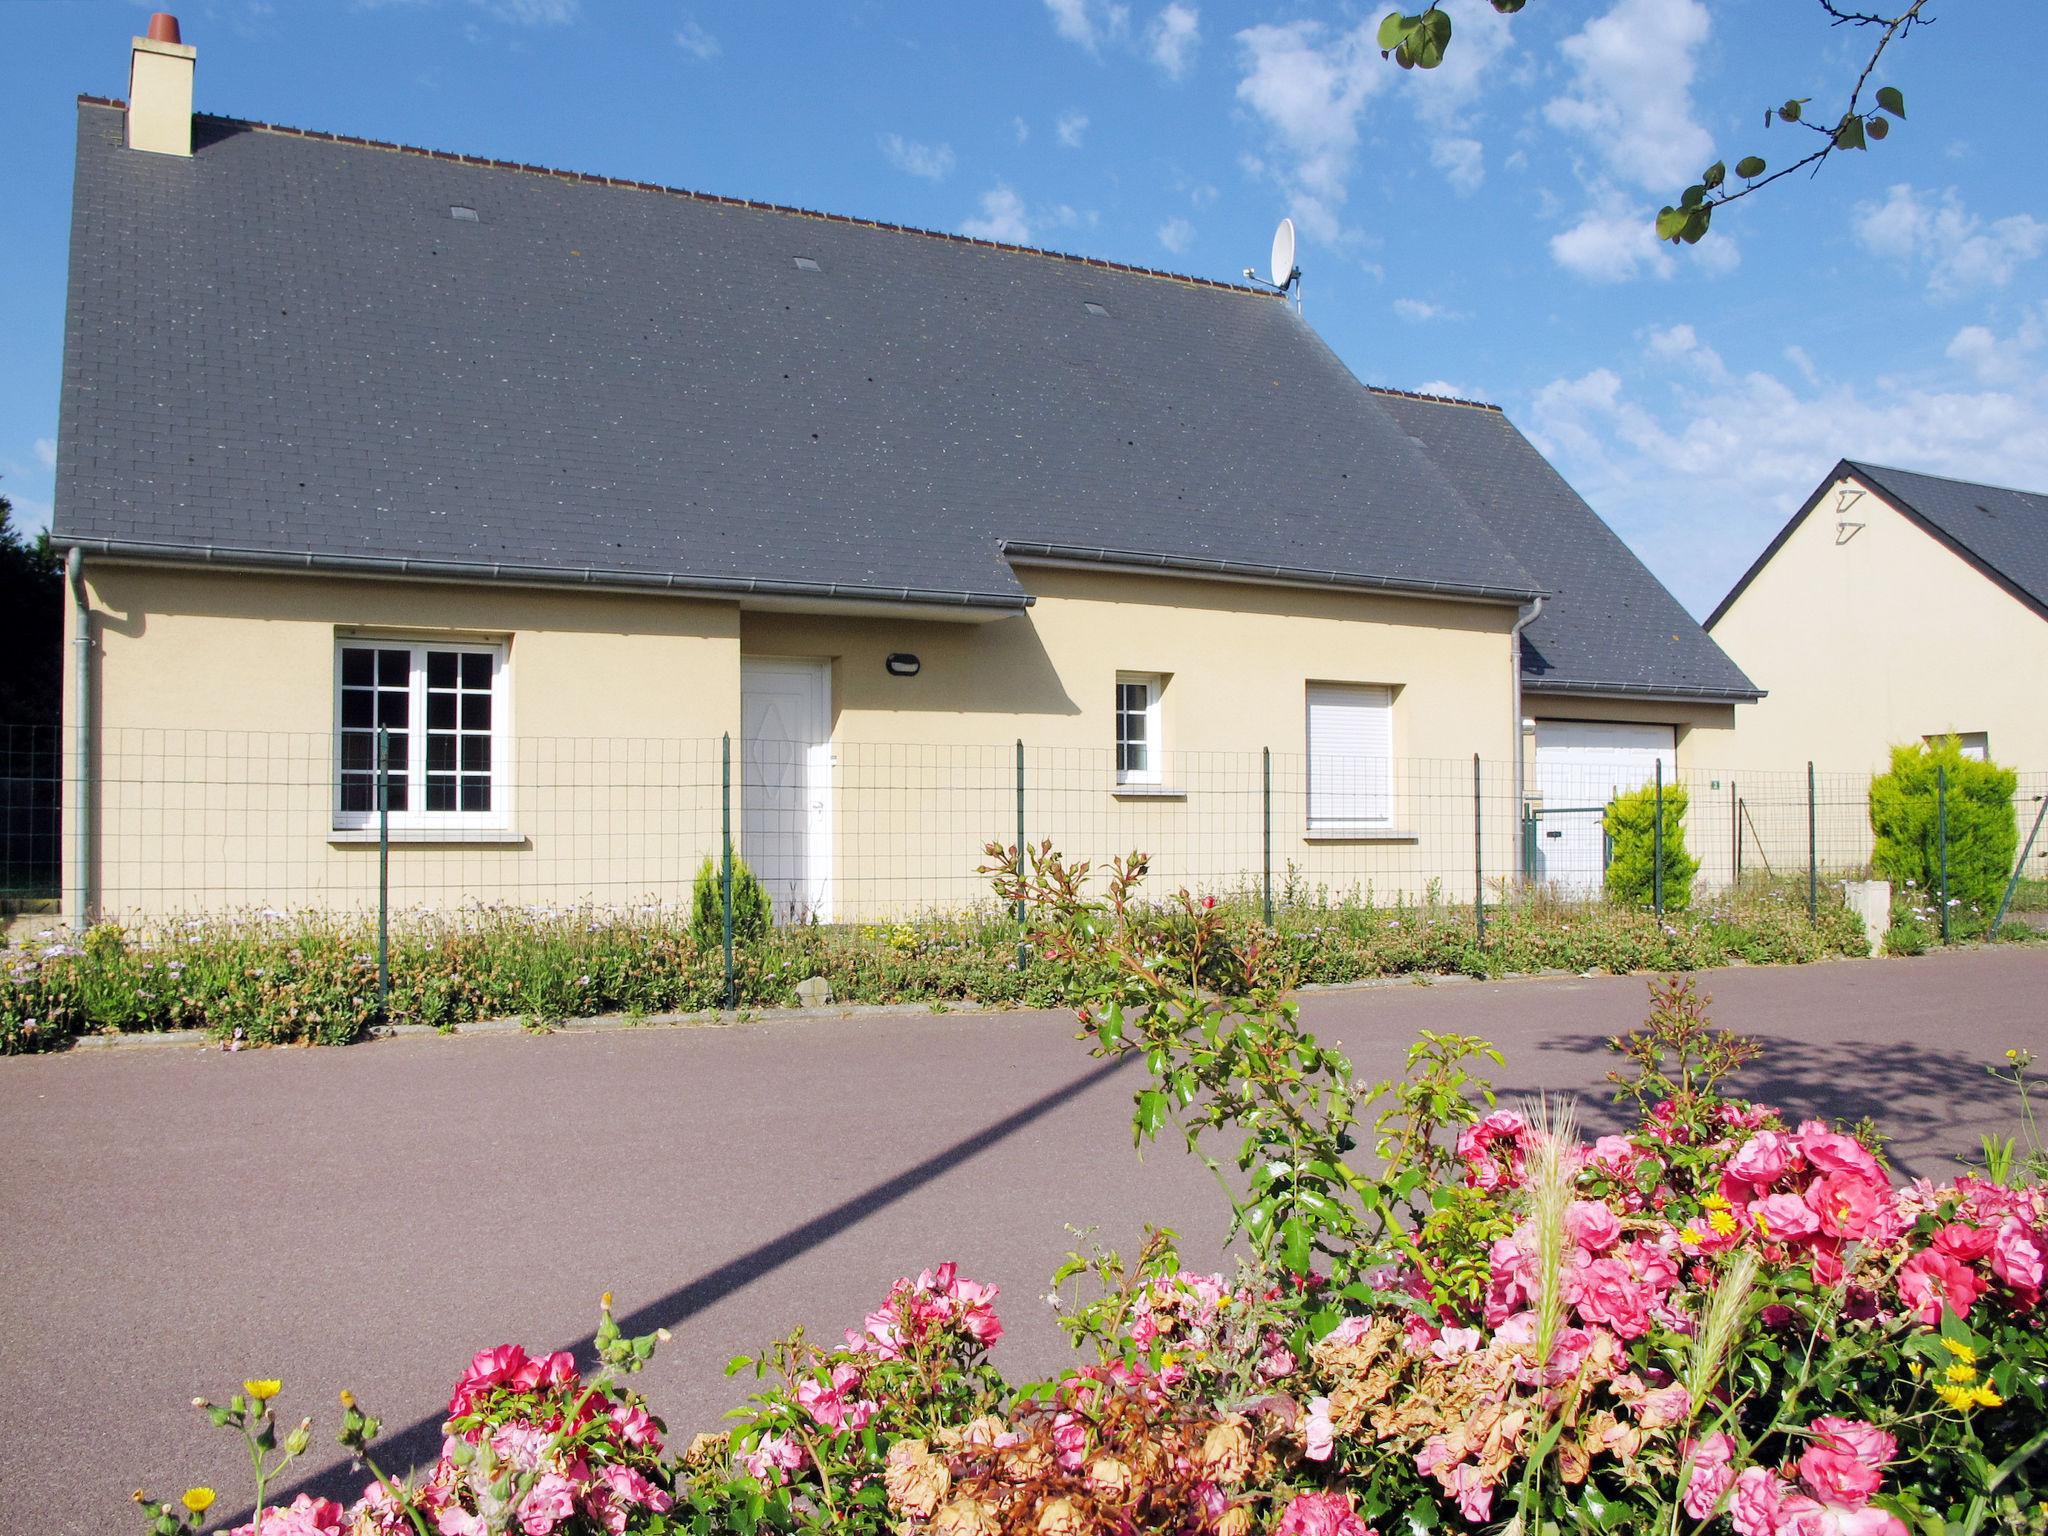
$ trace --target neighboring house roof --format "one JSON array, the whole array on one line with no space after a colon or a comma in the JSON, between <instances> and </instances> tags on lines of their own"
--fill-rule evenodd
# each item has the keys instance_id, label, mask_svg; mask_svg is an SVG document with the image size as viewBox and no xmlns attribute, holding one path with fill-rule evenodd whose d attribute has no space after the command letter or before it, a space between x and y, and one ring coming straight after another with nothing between
<instances>
[{"instance_id":1,"label":"neighboring house roof","mask_svg":"<svg viewBox=\"0 0 2048 1536\"><path fill-rule=\"evenodd\" d=\"M1763 694L1497 406L1375 389L1384 409L1420 444L1473 509L1549 595L1542 614L1523 631L1522 666L1525 687L1546 692L1746 700Z\"/></svg>"},{"instance_id":2,"label":"neighboring house roof","mask_svg":"<svg viewBox=\"0 0 2048 1536\"><path fill-rule=\"evenodd\" d=\"M54 536L61 544L158 558L1016 608L1030 600L1007 558L1061 558L1521 600L1541 587L1420 447L1283 301L1255 290L790 209L200 116L191 160L124 150L119 104L81 100Z\"/></svg>"},{"instance_id":3,"label":"neighboring house roof","mask_svg":"<svg viewBox=\"0 0 2048 1536\"><path fill-rule=\"evenodd\" d=\"M2048 618L2048 494L2002 488L1845 459L1840 460L1723 599L1706 622L1710 629L1726 612L1832 487L1851 474L1882 496L1902 514L2038 614Z\"/></svg>"}]
</instances>

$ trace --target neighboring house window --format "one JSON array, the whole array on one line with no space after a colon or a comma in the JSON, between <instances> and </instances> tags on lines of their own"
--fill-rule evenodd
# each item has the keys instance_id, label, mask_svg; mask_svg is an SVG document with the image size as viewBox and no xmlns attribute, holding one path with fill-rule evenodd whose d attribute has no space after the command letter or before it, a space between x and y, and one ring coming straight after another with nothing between
<instances>
[{"instance_id":1,"label":"neighboring house window","mask_svg":"<svg viewBox=\"0 0 2048 1536\"><path fill-rule=\"evenodd\" d=\"M1308 821L1311 829L1375 828L1391 826L1393 815L1392 690L1386 686L1313 682L1307 685Z\"/></svg>"},{"instance_id":2,"label":"neighboring house window","mask_svg":"<svg viewBox=\"0 0 2048 1536\"><path fill-rule=\"evenodd\" d=\"M377 819L378 730L386 731L389 742L389 808L394 824L417 827L500 824L506 811L502 647L488 644L343 641L337 655L339 762L337 826L373 826Z\"/></svg>"},{"instance_id":3,"label":"neighboring house window","mask_svg":"<svg viewBox=\"0 0 2048 1536\"><path fill-rule=\"evenodd\" d=\"M1119 674L1116 683L1116 720L1117 782L1121 784L1157 784L1160 780L1161 756L1160 705L1163 679L1157 675Z\"/></svg>"},{"instance_id":4,"label":"neighboring house window","mask_svg":"<svg viewBox=\"0 0 2048 1536\"><path fill-rule=\"evenodd\" d=\"M1960 745L1960 754L1964 759L1978 761L1989 761L1988 744L1988 733L1980 731L1955 733ZM1930 735L1923 739L1930 743L1938 742L1944 738L1940 735Z\"/></svg>"}]
</instances>

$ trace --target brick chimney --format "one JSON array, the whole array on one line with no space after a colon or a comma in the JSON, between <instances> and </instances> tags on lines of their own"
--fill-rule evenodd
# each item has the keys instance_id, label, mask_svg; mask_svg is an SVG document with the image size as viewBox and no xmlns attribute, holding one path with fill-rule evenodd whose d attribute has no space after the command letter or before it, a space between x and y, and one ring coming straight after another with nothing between
<instances>
[{"instance_id":1,"label":"brick chimney","mask_svg":"<svg viewBox=\"0 0 2048 1536\"><path fill-rule=\"evenodd\" d=\"M161 12L151 15L146 36L133 38L127 117L127 142L130 149L191 157L193 95L196 49L183 45L177 17Z\"/></svg>"}]
</instances>

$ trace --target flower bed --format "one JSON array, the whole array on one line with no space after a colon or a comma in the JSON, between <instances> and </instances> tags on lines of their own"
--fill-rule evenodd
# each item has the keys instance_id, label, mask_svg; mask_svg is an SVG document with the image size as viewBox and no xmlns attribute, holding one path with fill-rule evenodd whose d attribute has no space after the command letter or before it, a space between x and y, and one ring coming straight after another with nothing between
<instances>
[{"instance_id":1,"label":"flower bed","mask_svg":"<svg viewBox=\"0 0 2048 1536\"><path fill-rule=\"evenodd\" d=\"M542 1024L605 1013L691 1012L718 1007L724 997L723 954L698 939L688 910L651 904L635 908L484 908L447 916L408 916L393 925L389 1011L379 1010L374 932L366 920L330 914L255 913L130 931L105 923L76 941L54 934L0 952L0 1055L56 1047L82 1034L200 1028L252 1043L349 1043L380 1021L449 1028L489 1018L526 1018ZM1255 952L1270 984L1291 986L1412 973L1500 974L1548 969L1687 970L1731 962L1796 963L1864 952L1860 923L1832 895L1810 925L1802 902L1769 892L1659 921L1652 914L1603 903L1573 904L1538 898L1488 912L1487 943L1480 945L1470 908L1299 897L1281 907L1270 930L1245 900L1220 901L1223 944ZM800 980L823 976L840 1002L1054 1006L1078 996L1068 974L1035 958L1019 969L1017 925L1002 908L860 928L778 928L736 952L736 987L741 1007L793 1005ZM1169 929L1176 920L1170 909L1151 916Z\"/></svg>"},{"instance_id":2,"label":"flower bed","mask_svg":"<svg viewBox=\"0 0 2048 1536\"><path fill-rule=\"evenodd\" d=\"M993 1291L945 1264L902 1281L837 1344L792 1335L749 1362L758 1387L729 1430L676 1447L624 1381L659 1340L623 1338L604 1311L590 1376L570 1358L501 1346L476 1356L450 1399L442 1456L421 1475L399 1480L374 1463L375 1423L349 1402L341 1430L371 1479L352 1507L301 1496L239 1528L248 1536L845 1532L916 1536L1126 1536L1138 1532L1352 1536L1440 1530L1734 1532L1736 1536L1856 1536L2041 1531L2048 1456L2048 1201L2019 1052L2000 1076L2019 1091L2028 1147L1989 1144L1985 1171L1940 1184L1891 1177L1874 1130L1786 1120L1727 1091L1759 1048L1713 1028L1688 982L1659 984L1647 1025L1617 1042L1616 1098L1634 1108L1627 1132L1583 1141L1562 1109L1503 1110L1482 1075L1500 1056L1472 1037L1423 1035L1402 1078L1368 1088L1270 991L1214 906L1183 896L1164 927L1133 902L1142 866L1113 870L1106 903L1047 852L1027 871L998 854L1003 893L1034 902L1044 963L1084 997L1079 1016L1094 1053L1140 1055L1151 1077L1133 1101L1137 1136L1237 1137L1238 1181L1224 1181L1242 1257L1235 1275L1187 1271L1164 1233L1134 1254L1071 1254L1053 1278L1078 1363L1049 1382L1010 1383L992 1362L1002 1332ZM252 1382L213 1417L248 1436L261 1494L308 1444L307 1424L279 1435L269 1382ZM211 1489L145 1507L161 1536L201 1528Z\"/></svg>"}]
</instances>

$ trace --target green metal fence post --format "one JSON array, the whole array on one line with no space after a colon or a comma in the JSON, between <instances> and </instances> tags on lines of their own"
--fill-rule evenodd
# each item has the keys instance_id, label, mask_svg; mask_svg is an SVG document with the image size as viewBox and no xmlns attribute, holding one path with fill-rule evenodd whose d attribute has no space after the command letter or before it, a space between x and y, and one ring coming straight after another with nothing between
<instances>
[{"instance_id":1,"label":"green metal fence post","mask_svg":"<svg viewBox=\"0 0 2048 1536\"><path fill-rule=\"evenodd\" d=\"M1815 770L1813 762L1809 759L1808 769L1809 853L1809 881L1808 902L1810 923L1817 923L1818 904L1817 899L1818 883L1817 876L1817 802Z\"/></svg>"},{"instance_id":2,"label":"green metal fence post","mask_svg":"<svg viewBox=\"0 0 2048 1536\"><path fill-rule=\"evenodd\" d=\"M1664 906L1663 891L1663 810L1664 804L1662 763L1660 755L1655 764L1654 824L1653 829L1653 905L1655 913L1660 920L1663 915Z\"/></svg>"},{"instance_id":3,"label":"green metal fence post","mask_svg":"<svg viewBox=\"0 0 2048 1536\"><path fill-rule=\"evenodd\" d=\"M1481 759L1476 751L1473 757L1474 868L1475 878L1475 914L1477 942L1483 949L1486 937L1486 921L1483 884L1483 862L1482 839L1483 833Z\"/></svg>"},{"instance_id":4,"label":"green metal fence post","mask_svg":"<svg viewBox=\"0 0 2048 1536\"><path fill-rule=\"evenodd\" d=\"M1025 842L1025 752L1023 740L1018 738L1015 745L1016 844L1020 880L1023 875L1027 856ZM1026 903L1020 898L1016 905L1015 915L1020 927L1017 956L1020 974L1027 968L1029 961L1028 947L1021 927L1026 923Z\"/></svg>"},{"instance_id":5,"label":"green metal fence post","mask_svg":"<svg viewBox=\"0 0 2048 1536\"><path fill-rule=\"evenodd\" d=\"M1947 821L1946 814L1946 780L1945 765L1937 764L1937 828L1939 871L1940 927L1941 942L1945 945L1950 942L1950 924Z\"/></svg>"},{"instance_id":6,"label":"green metal fence post","mask_svg":"<svg viewBox=\"0 0 2048 1536\"><path fill-rule=\"evenodd\" d=\"M1270 748L1262 748L1263 789L1262 798L1263 842L1263 900L1264 922L1270 927L1274 921L1274 910L1272 890L1272 773Z\"/></svg>"},{"instance_id":7,"label":"green metal fence post","mask_svg":"<svg viewBox=\"0 0 2048 1536\"><path fill-rule=\"evenodd\" d=\"M1731 889L1739 889L1741 866L1740 807L1736 782L1731 779L1729 783L1729 791L1731 810Z\"/></svg>"},{"instance_id":8,"label":"green metal fence post","mask_svg":"<svg viewBox=\"0 0 2048 1536\"><path fill-rule=\"evenodd\" d=\"M390 744L388 729L379 725L377 739L377 795L379 820L378 897L378 941L377 945L379 1016L388 1016L389 990L388 918L389 896L389 769Z\"/></svg>"},{"instance_id":9,"label":"green metal fence post","mask_svg":"<svg viewBox=\"0 0 2048 1536\"><path fill-rule=\"evenodd\" d=\"M1990 931L1994 940L2002 925L2018 885L2023 877L2027 860L2030 856L2042 826L2044 817L2048 817L2048 795L2044 795L2031 830L2005 889Z\"/></svg>"},{"instance_id":10,"label":"green metal fence post","mask_svg":"<svg viewBox=\"0 0 2048 1536\"><path fill-rule=\"evenodd\" d=\"M731 745L729 732L723 735L721 750L721 865L720 870L721 916L724 978L724 1005L729 1009L736 1006L736 988L734 954L734 917L733 892L734 872L731 821Z\"/></svg>"}]
</instances>

